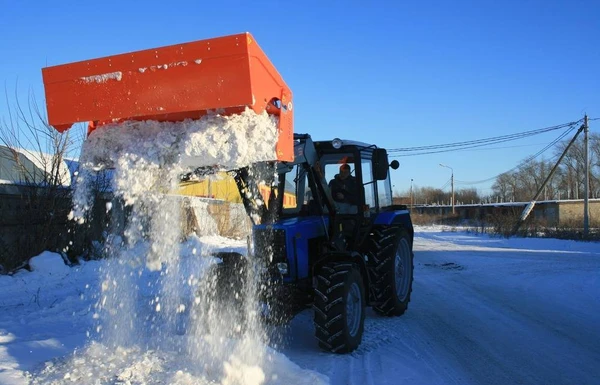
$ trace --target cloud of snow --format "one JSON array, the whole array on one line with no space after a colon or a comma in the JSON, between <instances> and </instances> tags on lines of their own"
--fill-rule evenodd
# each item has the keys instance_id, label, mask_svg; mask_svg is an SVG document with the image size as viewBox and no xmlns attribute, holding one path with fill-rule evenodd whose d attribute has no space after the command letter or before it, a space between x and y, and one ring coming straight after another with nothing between
<instances>
[{"instance_id":1,"label":"cloud of snow","mask_svg":"<svg viewBox=\"0 0 600 385\"><path fill-rule=\"evenodd\" d=\"M261 161L276 159L277 125L276 118L247 109L244 113L232 116L208 115L200 119L175 123L150 121L113 124L96 129L84 144L71 217L83 222L92 206L91 181L96 170L114 168L113 191L131 210L122 238L115 233L106 246L107 261L103 266L97 301L94 309L95 329L89 334L93 342L59 369L48 366L41 377L45 383L60 384L70 383L175 384L205 384L212 383L250 385L277 383L276 378L285 378L284 370L299 371L286 358L268 348L269 340L260 320L258 298L258 283L252 266L245 272L248 276L243 291L249 298L240 305L214 297L216 278L211 267L220 261L211 255L214 247L192 236L182 243L181 218L182 197L176 194L181 174L202 166L227 171ZM215 225L203 218L209 216L208 211L196 208L200 224Z\"/></svg>"}]
</instances>

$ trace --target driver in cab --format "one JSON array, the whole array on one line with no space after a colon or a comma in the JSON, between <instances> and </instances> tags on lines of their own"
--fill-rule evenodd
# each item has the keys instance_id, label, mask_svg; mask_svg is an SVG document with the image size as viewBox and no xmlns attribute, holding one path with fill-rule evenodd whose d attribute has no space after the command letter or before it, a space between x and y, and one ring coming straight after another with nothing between
<instances>
[{"instance_id":1,"label":"driver in cab","mask_svg":"<svg viewBox=\"0 0 600 385\"><path fill-rule=\"evenodd\" d=\"M351 168L346 162L339 167L339 172L329 183L329 187L333 198L340 214L354 214L358 212L357 203L358 205L357 193L356 178L351 175Z\"/></svg>"}]
</instances>

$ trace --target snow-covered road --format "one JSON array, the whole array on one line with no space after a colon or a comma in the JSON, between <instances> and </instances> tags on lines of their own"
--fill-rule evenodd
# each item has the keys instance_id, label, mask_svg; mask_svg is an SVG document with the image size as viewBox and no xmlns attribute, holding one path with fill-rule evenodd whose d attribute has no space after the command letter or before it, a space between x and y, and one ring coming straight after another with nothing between
<instances>
[{"instance_id":1,"label":"snow-covered road","mask_svg":"<svg viewBox=\"0 0 600 385\"><path fill-rule=\"evenodd\" d=\"M333 355L319 351L313 337L312 313L305 310L283 331L284 340L263 370L267 384L385 384L600 384L600 248L599 244L545 239L505 239L445 230L438 227L418 227L415 241L415 278L412 301L408 312L400 318L384 318L369 311L362 346L351 355ZM37 272L0 277L0 385L85 383L89 384L238 384L232 376L219 378L223 365L202 358L182 357L181 352L166 345L159 351L127 350L112 352L100 345L90 348L86 333L93 328L94 293L100 281L98 268L103 262L89 262L72 271L44 268ZM74 374L90 373L88 382L74 379ZM78 359L65 358L75 349L81 352ZM44 364L52 358L58 358L51 367ZM175 344L181 336L173 335Z\"/></svg>"},{"instance_id":2,"label":"snow-covered road","mask_svg":"<svg viewBox=\"0 0 600 385\"><path fill-rule=\"evenodd\" d=\"M386 319L370 312L367 322L363 345L355 354L345 357L334 357L312 352L310 315L307 311L295 320L294 336L303 335L290 344L286 354L302 366L317 370L329 376L332 384L600 384L600 245L543 239L491 239L487 237L422 228L415 238L415 281L410 311L400 318Z\"/></svg>"}]
</instances>

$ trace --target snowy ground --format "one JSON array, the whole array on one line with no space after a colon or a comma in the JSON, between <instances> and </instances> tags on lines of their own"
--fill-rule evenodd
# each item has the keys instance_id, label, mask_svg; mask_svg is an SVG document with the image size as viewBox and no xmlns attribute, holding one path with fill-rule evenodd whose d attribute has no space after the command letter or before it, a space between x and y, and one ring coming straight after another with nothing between
<instances>
[{"instance_id":1,"label":"snowy ground","mask_svg":"<svg viewBox=\"0 0 600 385\"><path fill-rule=\"evenodd\" d=\"M249 357L232 356L240 342L233 340L211 341L207 336L201 344L221 347L190 356L187 337L175 331L165 331L173 337L152 346L153 329L137 331L136 338L147 342L143 349L136 343L114 349L97 342L95 307L102 282L103 262L87 262L71 269L52 260L57 255L47 254L37 258L36 271L0 277L0 384L12 385L33 384L235 384L239 383L296 384L600 384L600 244L547 239L505 239L445 230L438 227L418 227L415 242L415 278L412 301L407 314L398 318L384 318L369 312L362 346L355 353L343 356L329 354L319 351L312 337L311 311L302 312L288 327L281 330L283 341L276 349L268 349L262 365L254 365ZM155 311L147 304L154 294L149 284L140 294L135 306L148 312ZM215 237L201 240L218 247L244 247L239 243ZM151 282L153 271L136 276L139 282Z\"/></svg>"}]
</instances>

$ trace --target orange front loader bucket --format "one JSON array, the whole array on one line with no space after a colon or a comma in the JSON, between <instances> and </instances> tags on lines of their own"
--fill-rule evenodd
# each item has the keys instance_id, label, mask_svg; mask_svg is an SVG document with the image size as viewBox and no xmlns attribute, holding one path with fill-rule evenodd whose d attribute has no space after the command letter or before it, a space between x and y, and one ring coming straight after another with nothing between
<instances>
[{"instance_id":1,"label":"orange front loader bucket","mask_svg":"<svg viewBox=\"0 0 600 385\"><path fill-rule=\"evenodd\" d=\"M234 35L139 51L44 68L42 70L49 124L60 132L67 130L76 122L90 122L88 136L98 125L129 120L180 121L187 118L198 119L210 111L227 115L243 112L247 106L259 114L264 111L278 116L279 139L277 145L277 160L293 161L293 114L292 93L268 58L249 33Z\"/></svg>"}]
</instances>

